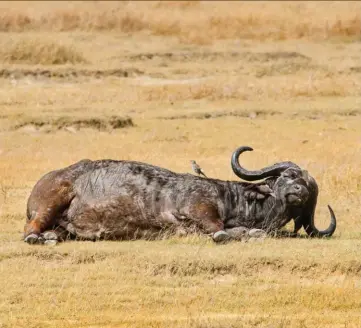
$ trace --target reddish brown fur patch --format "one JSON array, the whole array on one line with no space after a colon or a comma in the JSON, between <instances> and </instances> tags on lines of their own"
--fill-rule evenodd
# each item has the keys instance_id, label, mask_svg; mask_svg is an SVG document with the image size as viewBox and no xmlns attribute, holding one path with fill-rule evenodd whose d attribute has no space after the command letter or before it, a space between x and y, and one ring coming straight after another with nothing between
<instances>
[{"instance_id":1,"label":"reddish brown fur patch","mask_svg":"<svg viewBox=\"0 0 361 328\"><path fill-rule=\"evenodd\" d=\"M67 180L58 182L54 181L53 177L46 177L39 183L33 191L29 199L28 206L28 212L36 211L35 217L31 217L31 220L25 224L24 231L25 237L32 233L39 234L52 227L55 223L60 209L65 207L70 201L72 196L71 189L71 183Z\"/></svg>"},{"instance_id":2,"label":"reddish brown fur patch","mask_svg":"<svg viewBox=\"0 0 361 328\"><path fill-rule=\"evenodd\" d=\"M222 221L220 218L217 207L213 204L201 203L195 203L191 208L190 213L193 219L208 233L213 233L225 229Z\"/></svg>"},{"instance_id":3,"label":"reddish brown fur patch","mask_svg":"<svg viewBox=\"0 0 361 328\"><path fill-rule=\"evenodd\" d=\"M25 237L31 234L40 234L41 230L40 228L40 224L39 220L32 220L28 222L25 225L24 229L24 233Z\"/></svg>"}]
</instances>

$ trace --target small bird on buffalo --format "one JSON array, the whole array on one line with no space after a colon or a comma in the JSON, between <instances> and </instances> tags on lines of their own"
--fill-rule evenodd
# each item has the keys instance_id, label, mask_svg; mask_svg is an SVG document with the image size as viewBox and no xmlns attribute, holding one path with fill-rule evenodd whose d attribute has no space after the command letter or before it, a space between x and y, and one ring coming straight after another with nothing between
<instances>
[{"instance_id":1,"label":"small bird on buffalo","mask_svg":"<svg viewBox=\"0 0 361 328\"><path fill-rule=\"evenodd\" d=\"M197 174L200 175L202 175L207 178L207 177L199 165L193 160L189 161L191 162L193 171Z\"/></svg>"}]
</instances>

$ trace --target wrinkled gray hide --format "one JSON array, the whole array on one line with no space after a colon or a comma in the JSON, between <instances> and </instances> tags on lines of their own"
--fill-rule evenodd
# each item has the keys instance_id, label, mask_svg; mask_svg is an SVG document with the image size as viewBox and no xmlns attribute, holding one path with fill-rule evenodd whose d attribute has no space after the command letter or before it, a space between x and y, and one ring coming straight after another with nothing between
<instances>
[{"instance_id":1,"label":"wrinkled gray hide","mask_svg":"<svg viewBox=\"0 0 361 328\"><path fill-rule=\"evenodd\" d=\"M336 220L331 209L331 223L329 228L324 231L317 230L314 225L314 213L317 201L318 188L314 180L294 164L284 167L285 163L280 163L281 169L273 169L269 175L259 172L265 180L257 183L226 181L199 177L189 174L179 174L166 169L143 163L128 161L102 160L95 161L83 160L69 167L48 173L36 184L28 200L27 217L24 236L27 242L39 241L44 232L53 229L59 236L70 235L82 239L130 239L143 238L152 239L166 235L198 232L212 235L226 230L231 237L242 227L247 229L256 228L269 232L278 230L295 218L295 233L303 226L308 235L319 237L332 235L336 227ZM242 178L247 178L247 173L251 174L250 180L255 179L251 171L244 170L238 163L238 156L250 147L240 147L232 158L232 167L237 175L243 174Z\"/></svg>"}]
</instances>

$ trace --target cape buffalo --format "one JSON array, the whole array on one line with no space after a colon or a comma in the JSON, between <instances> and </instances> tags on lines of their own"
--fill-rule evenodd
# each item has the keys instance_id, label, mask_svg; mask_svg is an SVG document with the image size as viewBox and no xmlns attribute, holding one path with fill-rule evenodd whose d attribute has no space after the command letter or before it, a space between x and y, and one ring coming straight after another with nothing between
<instances>
[{"instance_id":1,"label":"cape buffalo","mask_svg":"<svg viewBox=\"0 0 361 328\"><path fill-rule=\"evenodd\" d=\"M312 237L332 236L336 228L336 218L330 206L331 222L327 230L319 231L314 224L314 216L318 193L318 188L314 179L292 162L281 162L257 171L249 171L240 166L238 159L241 152L253 150L249 147L240 147L233 153L231 162L234 173L242 179L251 181L265 179L259 182L243 182L225 181L176 173L160 167L133 161L99 160L83 160L68 167L48 173L39 180L32 191L27 203L27 219L24 230L24 240L29 243L43 243L52 240L63 240L65 235L87 240L108 239L133 239L142 238L153 239L166 234L198 232L211 234L216 242L241 235L253 228L262 229L267 232L278 230L294 218L296 232L303 226L308 235Z\"/></svg>"}]
</instances>

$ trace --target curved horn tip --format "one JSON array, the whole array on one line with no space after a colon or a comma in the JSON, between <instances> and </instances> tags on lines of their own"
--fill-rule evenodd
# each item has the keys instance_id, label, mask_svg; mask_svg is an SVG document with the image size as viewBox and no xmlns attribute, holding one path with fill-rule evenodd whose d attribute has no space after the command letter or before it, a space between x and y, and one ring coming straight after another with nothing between
<instances>
[{"instance_id":1,"label":"curved horn tip","mask_svg":"<svg viewBox=\"0 0 361 328\"><path fill-rule=\"evenodd\" d=\"M337 223L335 214L333 210L329 204L327 206L331 215L331 226L333 230L331 233L325 235L324 237L331 237L336 229Z\"/></svg>"},{"instance_id":2,"label":"curved horn tip","mask_svg":"<svg viewBox=\"0 0 361 328\"><path fill-rule=\"evenodd\" d=\"M329 226L326 230L320 231L314 226L313 219L313 214L310 220L307 224L303 223L303 226L307 233L309 237L326 238L331 237L334 233L336 229L337 225L337 222L336 217L333 210L330 205L327 205L331 216L331 222Z\"/></svg>"},{"instance_id":3,"label":"curved horn tip","mask_svg":"<svg viewBox=\"0 0 361 328\"><path fill-rule=\"evenodd\" d=\"M330 205L327 205L330 213L331 213L331 215L333 219L333 223L336 227L336 217L334 212Z\"/></svg>"},{"instance_id":4,"label":"curved horn tip","mask_svg":"<svg viewBox=\"0 0 361 328\"><path fill-rule=\"evenodd\" d=\"M335 217L334 211L333 210L329 204L327 206L331 214Z\"/></svg>"},{"instance_id":5,"label":"curved horn tip","mask_svg":"<svg viewBox=\"0 0 361 328\"><path fill-rule=\"evenodd\" d=\"M244 150L247 151L253 151L254 149L253 148L248 146L244 146Z\"/></svg>"}]
</instances>

